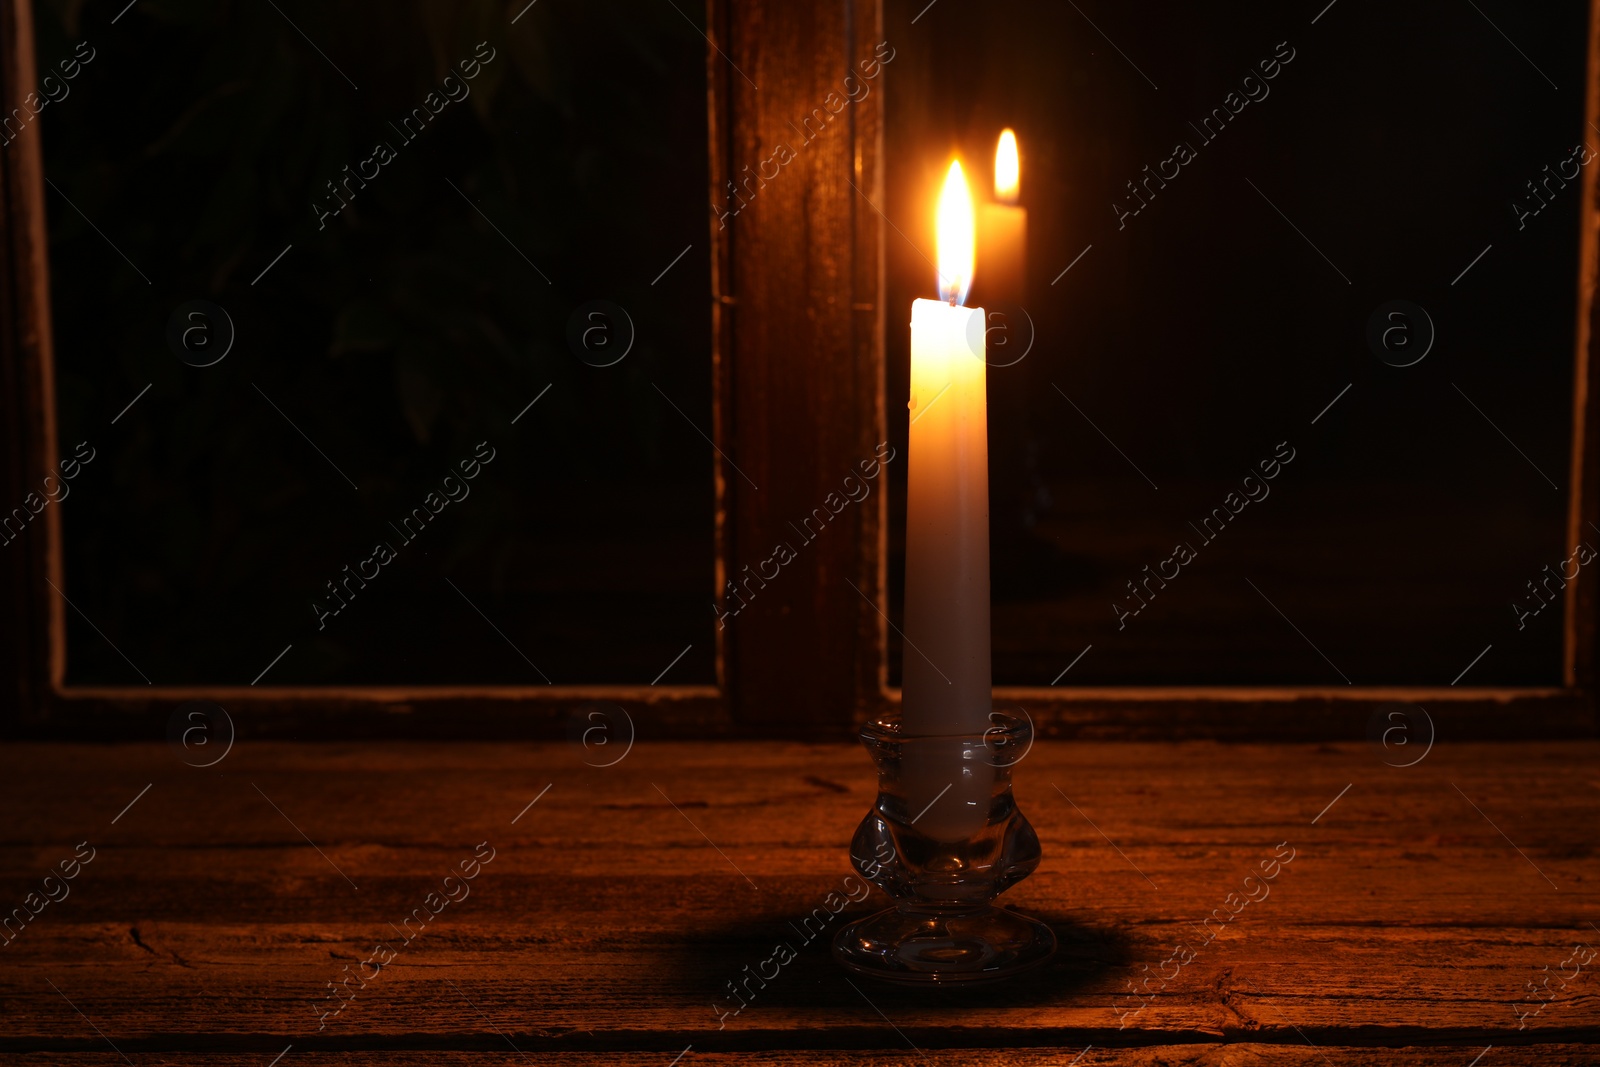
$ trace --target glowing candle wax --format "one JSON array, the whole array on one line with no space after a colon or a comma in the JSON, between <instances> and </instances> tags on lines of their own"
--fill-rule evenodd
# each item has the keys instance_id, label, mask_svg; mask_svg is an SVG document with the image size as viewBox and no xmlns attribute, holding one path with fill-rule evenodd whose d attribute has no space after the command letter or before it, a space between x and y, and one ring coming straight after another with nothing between
<instances>
[{"instance_id":1,"label":"glowing candle wax","mask_svg":"<svg viewBox=\"0 0 1600 1067\"><path fill-rule=\"evenodd\" d=\"M991 690L987 433L983 309L961 307L974 273L974 231L972 203L959 163L952 163L938 204L938 267L940 300L917 299L912 306L907 505L902 737L915 738L979 737L990 727ZM994 771L982 748L954 741L911 743L903 760L905 797L917 830L937 840L956 841L971 835L986 821Z\"/></svg>"}]
</instances>

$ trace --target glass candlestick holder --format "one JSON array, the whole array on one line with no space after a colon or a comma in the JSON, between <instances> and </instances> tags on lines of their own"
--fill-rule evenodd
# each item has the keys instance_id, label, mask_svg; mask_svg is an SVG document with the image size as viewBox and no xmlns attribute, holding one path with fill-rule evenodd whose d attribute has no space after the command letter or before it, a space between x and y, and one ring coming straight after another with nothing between
<instances>
[{"instance_id":1,"label":"glass candlestick holder","mask_svg":"<svg viewBox=\"0 0 1600 1067\"><path fill-rule=\"evenodd\" d=\"M999 980L1045 963L1056 950L1056 937L1044 922L992 904L995 898L1037 868L1041 853L1036 833L1013 801L1010 769L1028 752L1033 740L1031 723L1024 717L998 710L991 714L992 727L980 734L905 738L897 716L867 722L860 735L879 770L878 802L859 825L851 845L852 863L860 874L895 899L896 905L843 927L833 942L833 955L846 969L863 975L908 985L954 985Z\"/></svg>"}]
</instances>

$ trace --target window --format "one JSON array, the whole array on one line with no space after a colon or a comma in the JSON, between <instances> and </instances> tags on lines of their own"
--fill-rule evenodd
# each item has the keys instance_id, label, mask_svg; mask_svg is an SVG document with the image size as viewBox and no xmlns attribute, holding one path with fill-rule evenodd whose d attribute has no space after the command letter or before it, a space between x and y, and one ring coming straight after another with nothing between
<instances>
[{"instance_id":1,"label":"window","mask_svg":"<svg viewBox=\"0 0 1600 1067\"><path fill-rule=\"evenodd\" d=\"M43 86L56 95L0 154L8 227L3 392L12 505L78 472L0 551L23 715L58 722L143 722L193 694L262 710L260 730L296 732L336 711L353 731L521 731L599 699L637 710L663 730L833 733L896 702L909 301L930 292L926 200L952 151L980 177L1000 127L1019 130L1029 231L1029 356L989 372L996 697L1021 703L1049 730L1257 735L1358 732L1375 703L1422 700L1465 723L1558 730L1589 722L1594 600L1586 569L1532 612L1548 564L1562 570L1595 515L1588 373L1594 242L1578 216L1594 171L1571 155L1585 141L1593 66L1583 8L1421 22L1240 3L1217 19L1005 4L985 13L896 1L828 9L713 2L698 6L471 7L376 25L348 5L163 15L51 4L6 7L23 57L6 60L6 111ZM867 495L827 510L845 477L882 458ZM1428 352L1408 367L1394 324Z\"/></svg>"}]
</instances>

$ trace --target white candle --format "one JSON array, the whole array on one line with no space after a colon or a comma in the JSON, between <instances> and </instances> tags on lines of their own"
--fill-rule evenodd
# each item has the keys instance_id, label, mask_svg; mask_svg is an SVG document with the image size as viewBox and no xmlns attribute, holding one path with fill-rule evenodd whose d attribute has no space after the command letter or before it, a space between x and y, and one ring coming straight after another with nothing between
<instances>
[{"instance_id":1,"label":"white candle","mask_svg":"<svg viewBox=\"0 0 1600 1067\"><path fill-rule=\"evenodd\" d=\"M973 208L959 164L953 162L940 198L938 236L939 300L914 300L911 325L910 426L907 460L907 529L903 671L902 736L912 738L980 737L990 726L991 690L987 439L983 309L960 307L973 275ZM985 823L994 775L982 749L967 753L959 741L908 745L902 758L903 787L917 830L940 841L956 841L968 836Z\"/></svg>"}]
</instances>

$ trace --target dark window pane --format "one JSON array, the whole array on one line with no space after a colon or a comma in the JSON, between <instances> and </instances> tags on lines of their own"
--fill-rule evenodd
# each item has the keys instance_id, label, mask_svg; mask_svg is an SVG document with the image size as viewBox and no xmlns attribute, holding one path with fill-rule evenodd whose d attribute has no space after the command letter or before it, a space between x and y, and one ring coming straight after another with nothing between
<instances>
[{"instance_id":1,"label":"dark window pane","mask_svg":"<svg viewBox=\"0 0 1600 1067\"><path fill-rule=\"evenodd\" d=\"M1022 200L1029 212L1029 307L1038 339L1023 363L989 370L995 677L996 684L1448 684L1492 644L1462 684L1560 684L1562 637L1559 582L1542 612L1527 585L1574 554L1566 540L1581 160L1600 140L1584 123L1585 5L1372 8L1354 4L1064 5L1000 2L979 15L958 6L894 2L887 26L904 41L887 86L890 218L915 241L928 232L928 200L952 149L966 154L985 197L996 135L1013 125L1023 145ZM890 232L890 413L904 441L908 308L913 297L934 295L928 254ZM1396 299L1424 308L1437 337L1421 362L1394 367L1425 347L1422 319L1386 317ZM1387 363L1366 340L1376 314L1379 338L1392 326Z\"/></svg>"},{"instance_id":2,"label":"dark window pane","mask_svg":"<svg viewBox=\"0 0 1600 1067\"><path fill-rule=\"evenodd\" d=\"M674 5L441 3L373 6L281 0L276 4L144 3L112 20L121 5L52 3L40 10L37 55L42 72L81 55L66 96L43 111L61 449L93 448L63 505L69 614L69 680L76 683L248 683L290 645L261 684L647 683L691 644L664 682L712 682L713 495L710 430L705 39Z\"/></svg>"}]
</instances>

